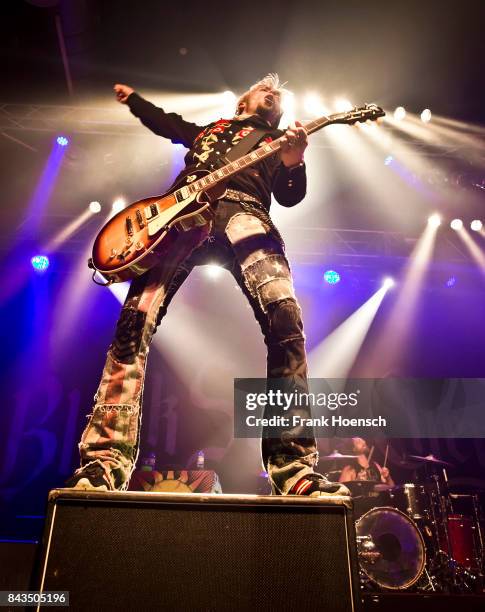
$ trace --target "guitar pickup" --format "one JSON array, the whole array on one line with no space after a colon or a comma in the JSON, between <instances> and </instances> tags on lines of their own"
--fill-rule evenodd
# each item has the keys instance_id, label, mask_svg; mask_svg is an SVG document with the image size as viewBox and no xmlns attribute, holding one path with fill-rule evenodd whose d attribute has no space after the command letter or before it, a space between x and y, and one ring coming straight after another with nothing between
<instances>
[{"instance_id":1,"label":"guitar pickup","mask_svg":"<svg viewBox=\"0 0 485 612\"><path fill-rule=\"evenodd\" d=\"M132 218L128 216L126 219L126 229L128 236L133 236L134 232L133 223Z\"/></svg>"},{"instance_id":2,"label":"guitar pickup","mask_svg":"<svg viewBox=\"0 0 485 612\"><path fill-rule=\"evenodd\" d=\"M177 202L180 202L188 198L190 194L190 190L186 185L179 190L175 193L176 198Z\"/></svg>"},{"instance_id":3,"label":"guitar pickup","mask_svg":"<svg viewBox=\"0 0 485 612\"><path fill-rule=\"evenodd\" d=\"M142 229L145 225L141 211L138 208L136 211L136 218L139 229Z\"/></svg>"},{"instance_id":4,"label":"guitar pickup","mask_svg":"<svg viewBox=\"0 0 485 612\"><path fill-rule=\"evenodd\" d=\"M153 203L146 207L145 208L145 219L150 220L157 216L159 213L157 205L157 203Z\"/></svg>"}]
</instances>

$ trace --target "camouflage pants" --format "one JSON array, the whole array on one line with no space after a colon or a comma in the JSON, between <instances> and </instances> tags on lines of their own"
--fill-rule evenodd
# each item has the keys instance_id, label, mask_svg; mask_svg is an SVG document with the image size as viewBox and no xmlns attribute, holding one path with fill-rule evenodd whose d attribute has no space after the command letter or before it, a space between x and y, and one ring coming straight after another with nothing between
<instances>
[{"instance_id":1,"label":"camouflage pants","mask_svg":"<svg viewBox=\"0 0 485 612\"><path fill-rule=\"evenodd\" d=\"M294 292L290 269L280 239L264 220L233 202L220 201L212 230L205 228L181 234L177 249L171 258L133 281L119 318L114 339L109 349L100 384L95 397L95 404L79 444L82 467L94 461L100 461L111 471L116 489L126 489L138 455L144 376L150 342L174 295L194 266L217 260L230 270L248 300L261 327L267 348L267 379L283 379L291 389L307 390L307 370L301 314ZM263 464L268 471L273 493L284 494L304 475L313 471L318 455L312 432L283 439L268 438L263 431L262 448Z\"/></svg>"}]
</instances>

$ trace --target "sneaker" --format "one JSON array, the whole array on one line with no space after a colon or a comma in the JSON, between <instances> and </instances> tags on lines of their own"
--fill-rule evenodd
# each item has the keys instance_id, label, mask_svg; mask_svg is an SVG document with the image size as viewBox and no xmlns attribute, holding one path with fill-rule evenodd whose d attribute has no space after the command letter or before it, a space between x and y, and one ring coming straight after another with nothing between
<instances>
[{"instance_id":1,"label":"sneaker","mask_svg":"<svg viewBox=\"0 0 485 612\"><path fill-rule=\"evenodd\" d=\"M73 476L65 482L66 487L80 490L101 491L110 491L115 490L114 482L107 468L99 461L94 461L76 470Z\"/></svg>"},{"instance_id":2,"label":"sneaker","mask_svg":"<svg viewBox=\"0 0 485 612\"><path fill-rule=\"evenodd\" d=\"M290 495L303 495L312 497L345 496L350 496L350 491L346 486L340 483L331 482L322 475L314 473L306 475L296 483L295 483L288 493Z\"/></svg>"}]
</instances>

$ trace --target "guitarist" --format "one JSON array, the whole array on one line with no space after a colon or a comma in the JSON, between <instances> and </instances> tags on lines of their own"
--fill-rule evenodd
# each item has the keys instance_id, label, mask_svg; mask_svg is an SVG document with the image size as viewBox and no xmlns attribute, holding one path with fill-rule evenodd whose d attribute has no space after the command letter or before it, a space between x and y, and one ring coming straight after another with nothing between
<instances>
[{"instance_id":1,"label":"guitarist","mask_svg":"<svg viewBox=\"0 0 485 612\"><path fill-rule=\"evenodd\" d=\"M127 106L151 132L187 147L185 176L197 169L217 169L227 154L247 137L254 140L253 148L284 135L282 150L231 176L225 196L217 202L214 222L207 227L179 233L176 249L171 256L133 281L121 313L96 395L94 407L80 441L81 466L67 482L69 487L110 491L126 489L138 455L143 384L149 343L171 300L194 266L217 261L231 272L248 300L261 327L267 347L267 380L284 379L287 389L307 392L307 370L302 321L282 240L269 215L272 192L280 205L290 207L299 203L306 194L306 173L304 159L308 136L299 122L284 131L279 130L282 89L277 75L271 74L252 86L238 100L235 116L202 126L187 121L175 113L168 113L144 99L127 85L117 84L114 89L118 101ZM317 496L349 494L340 483L331 483L313 470L319 458L312 429L284 431L280 438L270 438L263 430L262 457L274 494L292 494ZM299 407L298 413L310 417L310 411Z\"/></svg>"}]
</instances>

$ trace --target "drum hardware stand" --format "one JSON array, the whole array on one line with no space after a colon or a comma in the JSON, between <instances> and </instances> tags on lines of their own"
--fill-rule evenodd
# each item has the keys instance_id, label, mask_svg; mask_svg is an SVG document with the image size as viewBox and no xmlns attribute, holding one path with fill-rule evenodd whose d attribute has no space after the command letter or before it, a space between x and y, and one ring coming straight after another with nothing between
<instances>
[{"instance_id":1,"label":"drum hardware stand","mask_svg":"<svg viewBox=\"0 0 485 612\"><path fill-rule=\"evenodd\" d=\"M440 587L440 591L444 592L463 593L474 589L468 580L474 576L467 570L459 565L452 557L452 548L448 525L448 517L453 511L451 500L449 494L442 489L439 474L433 473L430 478L434 481L434 491L431 492L431 507L432 521L434 528L434 539L437 552L431 562L431 570L437 580ZM446 471L447 470L443 469L443 477L446 484L448 481ZM446 551L442 551L442 544L443 540L446 547ZM443 539L439 538L441 533Z\"/></svg>"},{"instance_id":2,"label":"drum hardware stand","mask_svg":"<svg viewBox=\"0 0 485 612\"><path fill-rule=\"evenodd\" d=\"M478 548L478 553L480 561L480 576L483 589L483 577L485 569L484 565L485 561L485 554L482 524L483 517L481 512L481 508L477 494L473 494L471 497L472 501L473 513L477 532Z\"/></svg>"},{"instance_id":3,"label":"drum hardware stand","mask_svg":"<svg viewBox=\"0 0 485 612\"><path fill-rule=\"evenodd\" d=\"M416 585L416 591L423 592L436 592L438 585L435 576L431 575L428 570L428 567L425 566L424 571L422 576Z\"/></svg>"},{"instance_id":4,"label":"drum hardware stand","mask_svg":"<svg viewBox=\"0 0 485 612\"><path fill-rule=\"evenodd\" d=\"M435 484L435 490L431 492L431 515L434 534L433 533L436 553L430 557L429 569L440 591L463 594L463 593L478 592L483 586L483 534L480 523L479 501L476 495L463 495L447 493L440 488L439 476L435 474L432 478ZM477 537L475 554L479 563L479 573L475 572L463 566L454 559L452 545L449 530L448 517L454 513L453 500L461 497L471 498L472 502L474 525ZM445 469L443 470L445 482L448 482ZM442 549L441 543L446 545L447 552Z\"/></svg>"},{"instance_id":5,"label":"drum hardware stand","mask_svg":"<svg viewBox=\"0 0 485 612\"><path fill-rule=\"evenodd\" d=\"M428 570L425 565L424 572L428 581L429 586L429 590L430 590L434 592L436 591L436 587L433 581L433 577L429 574Z\"/></svg>"}]
</instances>

